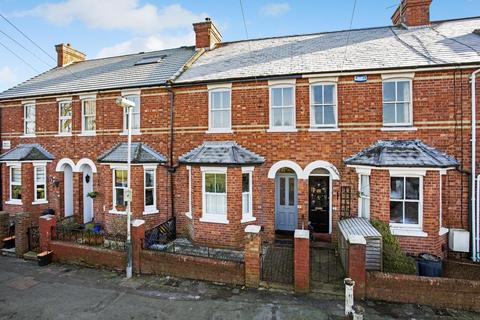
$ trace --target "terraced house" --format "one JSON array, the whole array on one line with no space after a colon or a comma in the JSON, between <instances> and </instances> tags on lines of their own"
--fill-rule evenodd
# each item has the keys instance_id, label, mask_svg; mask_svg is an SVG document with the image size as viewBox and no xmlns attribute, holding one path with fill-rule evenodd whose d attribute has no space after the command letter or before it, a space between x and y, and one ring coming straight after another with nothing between
<instances>
[{"instance_id":1,"label":"terraced house","mask_svg":"<svg viewBox=\"0 0 480 320\"><path fill-rule=\"evenodd\" d=\"M243 247L244 228L249 224L262 225L267 241L273 242L278 233L288 233L299 228L311 228L315 241L335 241L339 218L356 216L386 221L406 252L412 253L428 252L443 256L448 250L448 238L454 228L472 232L472 133L472 99L472 73L480 67L480 17L442 21L429 21L429 1L404 0L393 16L391 26L230 42L223 42L220 32L210 20L194 24L196 46L85 61L85 55L68 45L57 45L58 66L1 94L2 183L3 209L13 214L24 211L38 214L50 207L61 217L74 216L78 222L101 222L108 231L125 222L126 152L127 117L115 103L115 97L122 96L136 103L132 118L133 141L132 152L133 216L147 221L147 229L174 216L177 222L177 231L199 244L217 247ZM480 96L478 85L473 89Z\"/></svg>"}]
</instances>

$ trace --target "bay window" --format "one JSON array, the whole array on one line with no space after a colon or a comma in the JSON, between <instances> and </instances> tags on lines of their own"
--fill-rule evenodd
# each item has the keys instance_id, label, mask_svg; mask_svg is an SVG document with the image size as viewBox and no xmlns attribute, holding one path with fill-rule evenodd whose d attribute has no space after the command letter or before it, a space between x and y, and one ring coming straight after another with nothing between
<instances>
[{"instance_id":1,"label":"bay window","mask_svg":"<svg viewBox=\"0 0 480 320\"><path fill-rule=\"evenodd\" d=\"M125 199L125 191L127 188L127 169L113 169L113 203L114 209L119 207L123 210L115 210L116 211L124 212L126 207L127 203Z\"/></svg>"},{"instance_id":2,"label":"bay window","mask_svg":"<svg viewBox=\"0 0 480 320\"><path fill-rule=\"evenodd\" d=\"M24 105L24 134L27 135L35 135L36 129L36 108L35 104L31 103L29 103Z\"/></svg>"},{"instance_id":3,"label":"bay window","mask_svg":"<svg viewBox=\"0 0 480 320\"><path fill-rule=\"evenodd\" d=\"M46 188L46 166L44 165L34 165L34 203L46 203L47 201Z\"/></svg>"},{"instance_id":4,"label":"bay window","mask_svg":"<svg viewBox=\"0 0 480 320\"><path fill-rule=\"evenodd\" d=\"M253 216L253 209L252 180L252 176L253 168L247 167L242 169L242 218L241 222L248 222L256 220Z\"/></svg>"},{"instance_id":5,"label":"bay window","mask_svg":"<svg viewBox=\"0 0 480 320\"><path fill-rule=\"evenodd\" d=\"M157 213L158 211L156 205L156 168L144 167L144 214L151 213Z\"/></svg>"},{"instance_id":6,"label":"bay window","mask_svg":"<svg viewBox=\"0 0 480 320\"><path fill-rule=\"evenodd\" d=\"M217 89L209 90L209 131L213 132L218 131L223 132L231 130L231 93L230 89L222 88Z\"/></svg>"},{"instance_id":7,"label":"bay window","mask_svg":"<svg viewBox=\"0 0 480 320\"><path fill-rule=\"evenodd\" d=\"M276 85L271 87L270 88L270 129L282 131L283 130L290 131L295 129L295 85Z\"/></svg>"},{"instance_id":8,"label":"bay window","mask_svg":"<svg viewBox=\"0 0 480 320\"><path fill-rule=\"evenodd\" d=\"M421 228L422 222L422 183L423 185L422 177L396 176L392 176L391 179L390 204L390 221L391 225L399 227L403 226Z\"/></svg>"},{"instance_id":9,"label":"bay window","mask_svg":"<svg viewBox=\"0 0 480 320\"><path fill-rule=\"evenodd\" d=\"M227 172L226 168L210 168L202 168L202 179L203 185L202 189L203 215L200 221L219 223L228 223L227 216Z\"/></svg>"},{"instance_id":10,"label":"bay window","mask_svg":"<svg viewBox=\"0 0 480 320\"><path fill-rule=\"evenodd\" d=\"M10 198L9 203L14 204L21 204L22 202L21 171L22 173L20 164L19 166L11 166L10 169Z\"/></svg>"},{"instance_id":11,"label":"bay window","mask_svg":"<svg viewBox=\"0 0 480 320\"><path fill-rule=\"evenodd\" d=\"M359 217L363 217L369 219L370 219L370 176L365 174L360 174L359 177Z\"/></svg>"}]
</instances>

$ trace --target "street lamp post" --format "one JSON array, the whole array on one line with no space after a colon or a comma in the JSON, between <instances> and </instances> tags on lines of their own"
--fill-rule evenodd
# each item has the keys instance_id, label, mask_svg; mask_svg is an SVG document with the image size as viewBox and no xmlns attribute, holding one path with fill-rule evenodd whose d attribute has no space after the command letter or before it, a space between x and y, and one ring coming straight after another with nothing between
<instances>
[{"instance_id":1,"label":"street lamp post","mask_svg":"<svg viewBox=\"0 0 480 320\"><path fill-rule=\"evenodd\" d=\"M131 203L132 199L131 178L131 145L132 127L131 129L132 121L132 110L135 105L134 102L119 96L116 100L116 104L122 108L126 109L128 118L127 125L128 140L127 147L127 188L125 189L124 198L127 203L127 237L126 244L127 256L126 277L131 279L132 275L132 253L131 230Z\"/></svg>"}]
</instances>

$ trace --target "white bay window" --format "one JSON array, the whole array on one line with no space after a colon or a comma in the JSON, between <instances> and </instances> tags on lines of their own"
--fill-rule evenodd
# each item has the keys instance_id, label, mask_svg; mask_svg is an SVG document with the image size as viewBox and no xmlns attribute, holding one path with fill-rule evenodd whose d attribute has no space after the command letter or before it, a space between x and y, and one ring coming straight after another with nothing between
<instances>
[{"instance_id":1,"label":"white bay window","mask_svg":"<svg viewBox=\"0 0 480 320\"><path fill-rule=\"evenodd\" d=\"M47 203L46 184L46 165L34 165L34 204L45 203Z\"/></svg>"},{"instance_id":2,"label":"white bay window","mask_svg":"<svg viewBox=\"0 0 480 320\"><path fill-rule=\"evenodd\" d=\"M220 168L202 167L202 202L203 214L200 221L218 223L228 223L227 214L227 168Z\"/></svg>"},{"instance_id":3,"label":"white bay window","mask_svg":"<svg viewBox=\"0 0 480 320\"><path fill-rule=\"evenodd\" d=\"M359 217L363 217L369 219L370 219L370 175L364 174L359 174Z\"/></svg>"},{"instance_id":4,"label":"white bay window","mask_svg":"<svg viewBox=\"0 0 480 320\"><path fill-rule=\"evenodd\" d=\"M401 228L422 229L422 201L423 177L419 176L391 176L390 181L390 225L397 228Z\"/></svg>"},{"instance_id":5,"label":"white bay window","mask_svg":"<svg viewBox=\"0 0 480 320\"><path fill-rule=\"evenodd\" d=\"M144 214L154 213L158 213L156 202L156 167L149 167L145 166L144 169Z\"/></svg>"},{"instance_id":6,"label":"white bay window","mask_svg":"<svg viewBox=\"0 0 480 320\"><path fill-rule=\"evenodd\" d=\"M114 212L119 212L123 213L126 211L126 207L127 203L125 199L125 191L127 188L127 177L128 171L123 168L116 168L112 170L113 172L113 202Z\"/></svg>"},{"instance_id":7,"label":"white bay window","mask_svg":"<svg viewBox=\"0 0 480 320\"><path fill-rule=\"evenodd\" d=\"M253 167L243 167L242 170L242 216L241 223L254 221L255 219L253 216L253 202L252 183L252 179Z\"/></svg>"},{"instance_id":8,"label":"white bay window","mask_svg":"<svg viewBox=\"0 0 480 320\"><path fill-rule=\"evenodd\" d=\"M8 202L6 203L11 204L22 204L22 181L21 176L22 172L21 167L20 165L16 165L14 166L10 166L10 198Z\"/></svg>"}]
</instances>

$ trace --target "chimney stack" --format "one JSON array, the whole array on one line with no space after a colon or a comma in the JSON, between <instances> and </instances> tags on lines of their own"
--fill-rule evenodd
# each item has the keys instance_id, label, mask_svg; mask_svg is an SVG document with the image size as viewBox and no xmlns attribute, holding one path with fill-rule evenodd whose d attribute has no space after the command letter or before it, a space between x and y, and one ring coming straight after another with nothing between
<instances>
[{"instance_id":1,"label":"chimney stack","mask_svg":"<svg viewBox=\"0 0 480 320\"><path fill-rule=\"evenodd\" d=\"M222 37L220 33L210 18L207 17L204 22L194 23L193 25L195 33L196 39L196 49L204 48L213 49L218 44L222 42Z\"/></svg>"},{"instance_id":2,"label":"chimney stack","mask_svg":"<svg viewBox=\"0 0 480 320\"><path fill-rule=\"evenodd\" d=\"M70 43L64 44L62 43L54 46L57 52L57 67L63 67L67 65L75 62L84 61L86 56L85 54L71 47Z\"/></svg>"},{"instance_id":3,"label":"chimney stack","mask_svg":"<svg viewBox=\"0 0 480 320\"><path fill-rule=\"evenodd\" d=\"M391 18L394 25L399 25L403 24L407 26L417 26L428 25L430 22L430 7L432 0L401 0L400 4Z\"/></svg>"}]
</instances>

